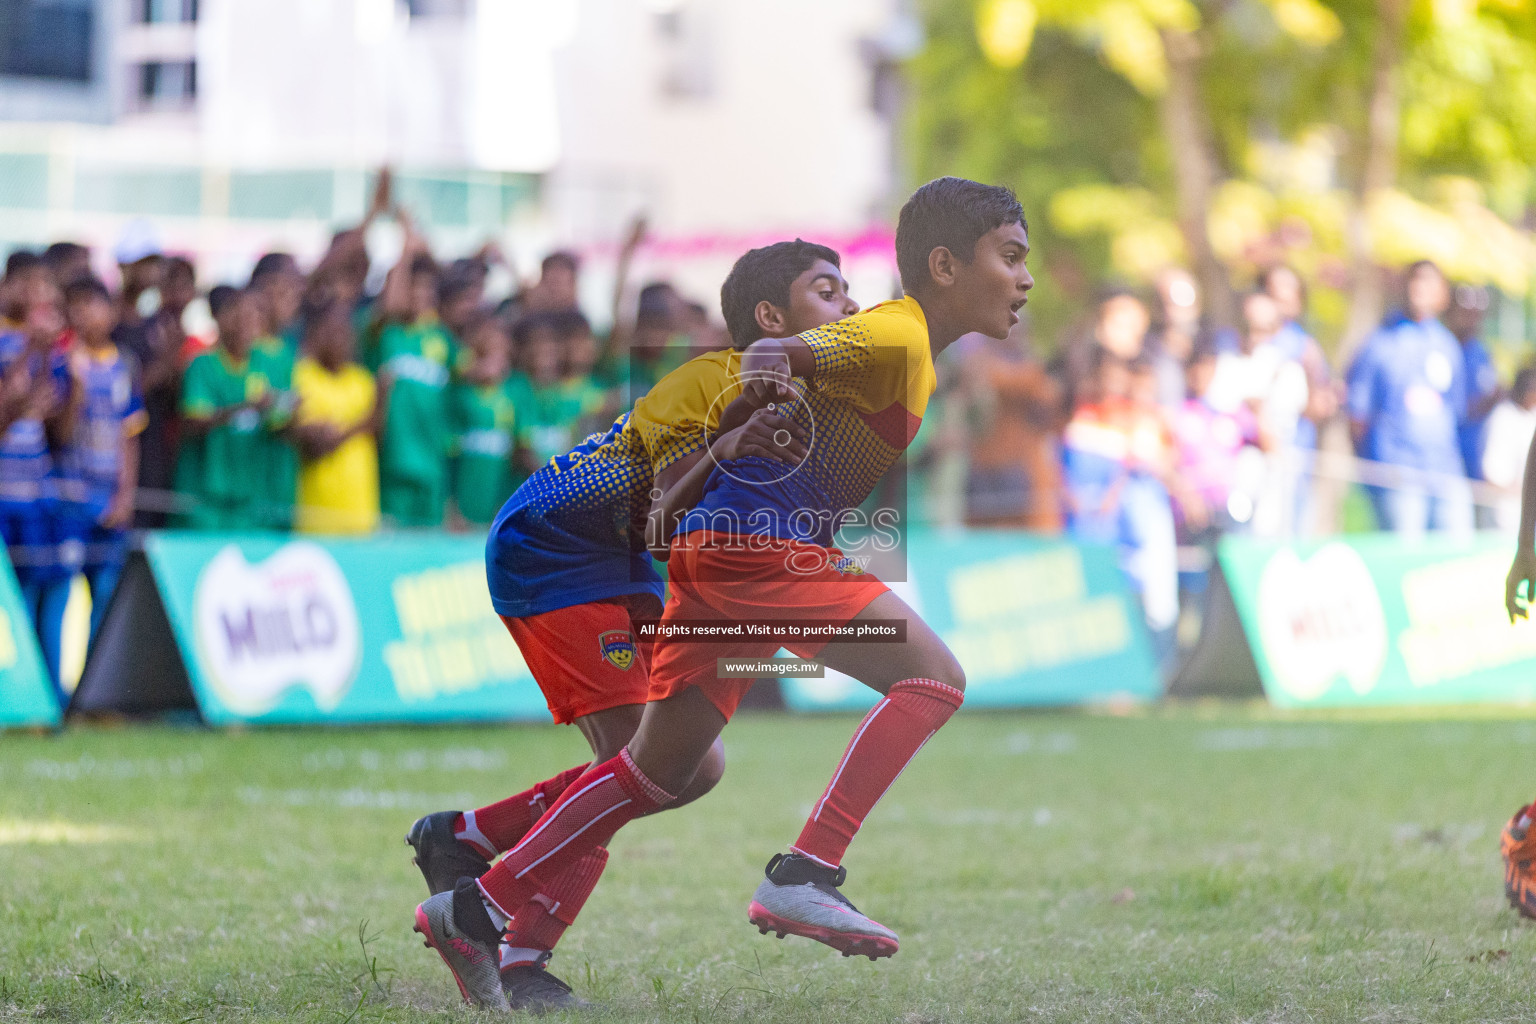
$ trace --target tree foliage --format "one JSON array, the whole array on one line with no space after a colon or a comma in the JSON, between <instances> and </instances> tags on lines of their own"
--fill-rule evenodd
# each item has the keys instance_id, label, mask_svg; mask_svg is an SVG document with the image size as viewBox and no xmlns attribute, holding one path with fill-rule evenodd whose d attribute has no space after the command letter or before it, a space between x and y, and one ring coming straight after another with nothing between
<instances>
[{"instance_id":1,"label":"tree foliage","mask_svg":"<svg viewBox=\"0 0 1536 1024\"><path fill-rule=\"evenodd\" d=\"M910 63L912 105L906 127L911 169L919 180L951 172L1015 187L1030 218L1041 278L1035 317L1048 338L1084 309L1100 286L1112 281L1144 282L1165 265L1190 261L1188 218L1180 232L1180 190L1190 188L1175 149L1190 144L1170 131L1167 105L1171 57L1194 55L1193 97L1213 180L1200 202L1204 235L1238 288L1261 266L1284 259L1298 266L1314 283L1315 311L1325 331L1343 327L1350 281L1367 261L1389 266L1423 256L1440 260L1454 276L1525 295L1536 267L1530 224L1536 199L1536 0L921 0L927 43ZM1370 113L1385 82L1395 125L1373 137ZM1386 145L1390 181L1370 185L1366 171L1372 145ZM1364 224L1364 251L1350 252L1351 223ZM1401 23L1400 44L1383 48L1381 35ZM1383 78L1376 74L1384 54L1391 62Z\"/></svg>"}]
</instances>

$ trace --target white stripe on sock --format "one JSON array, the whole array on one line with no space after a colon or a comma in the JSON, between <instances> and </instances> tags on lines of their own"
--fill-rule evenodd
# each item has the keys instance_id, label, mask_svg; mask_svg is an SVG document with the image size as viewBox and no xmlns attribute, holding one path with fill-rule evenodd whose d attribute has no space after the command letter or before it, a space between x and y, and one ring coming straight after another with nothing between
<instances>
[{"instance_id":1,"label":"white stripe on sock","mask_svg":"<svg viewBox=\"0 0 1536 1024\"><path fill-rule=\"evenodd\" d=\"M478 827L474 811L466 811L461 813L464 821L464 829L457 833L456 837L480 847L482 851L490 851L492 856L497 852L497 846L487 838Z\"/></svg>"},{"instance_id":2,"label":"white stripe on sock","mask_svg":"<svg viewBox=\"0 0 1536 1024\"><path fill-rule=\"evenodd\" d=\"M850 743L812 817L811 821L818 821L820 814L838 781L859 740L878 714L890 703L890 698L886 697L870 712L863 722Z\"/></svg>"},{"instance_id":3,"label":"white stripe on sock","mask_svg":"<svg viewBox=\"0 0 1536 1024\"><path fill-rule=\"evenodd\" d=\"M523 846L536 837L555 819L546 813L539 825L522 839L510 852L521 850ZM613 773L609 773L594 781L572 795L571 800L576 799L592 789L614 778ZM561 809L568 806L567 802Z\"/></svg>"},{"instance_id":4,"label":"white stripe on sock","mask_svg":"<svg viewBox=\"0 0 1536 1024\"><path fill-rule=\"evenodd\" d=\"M579 829L541 857L531 863L521 871L514 876L519 879L574 840L587 830L609 814L631 803L632 799L626 798L593 818Z\"/></svg>"}]
</instances>

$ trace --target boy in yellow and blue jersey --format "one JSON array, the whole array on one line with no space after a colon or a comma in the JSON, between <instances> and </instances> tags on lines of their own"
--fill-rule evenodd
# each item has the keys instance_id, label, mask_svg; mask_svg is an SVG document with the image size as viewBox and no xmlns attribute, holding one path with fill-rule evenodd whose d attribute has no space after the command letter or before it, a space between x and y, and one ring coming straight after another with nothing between
<instances>
[{"instance_id":1,"label":"boy in yellow and blue jersey","mask_svg":"<svg viewBox=\"0 0 1536 1024\"><path fill-rule=\"evenodd\" d=\"M696 357L658 383L636 409L536 471L501 509L487 542L487 568L493 604L515 638L558 723L576 723L600 762L615 755L632 736L649 693L647 645L637 643L632 619L659 615L664 587L641 538L653 488L652 467L658 456L635 426L637 418L660 424L672 409L694 408L701 393L722 399L673 429L669 443L697 463L708 451L721 460L770 449L775 431L792 427L737 401L731 380L742 353L730 350ZM765 332L790 334L832 322L855 311L832 250L796 240L757 250L739 262L721 298L730 306L726 318L755 324L742 333L750 340ZM482 874L493 856L513 846L587 765L579 766L503 801L472 811L431 814L413 825L409 838L432 892L448 892L461 876ZM515 911L501 957L503 988L515 1009L574 1004L568 989L544 969L549 953L592 891L607 859L606 850L596 848ZM675 804L689 802L711 789L723 772L723 750L715 745ZM475 1001L499 1006L495 975L482 971L466 988ZM451 952L451 940L433 931Z\"/></svg>"},{"instance_id":2,"label":"boy in yellow and blue jersey","mask_svg":"<svg viewBox=\"0 0 1536 1024\"><path fill-rule=\"evenodd\" d=\"M811 443L802 457L787 460L764 453L732 453L710 468L700 506L712 514L700 522L686 515L673 531L665 626L685 617L741 622L769 618L816 619L833 624L902 619L905 640L882 644L829 644L819 652L828 664L855 676L884 695L860 726L789 855L774 856L748 910L760 930L811 937L850 955L890 956L898 949L895 933L860 913L838 890L846 876L840 858L864 818L902 770L963 701L964 673L941 639L897 597L853 570L829 539L911 441L935 385L932 358L966 332L1005 338L1034 283L1025 265L1029 242L1021 208L1010 190L948 177L920 187L901 210L895 249L906 296L824 328L752 343L741 358L742 395L753 406L785 403ZM625 823L675 803L707 760L743 688L738 680L714 678L716 658L771 655L779 640L703 646L663 639L658 642L648 703L632 740L614 757L583 772L512 850L475 883L432 898L417 909L417 923L463 984L478 982L478 960L516 912L553 880L601 849ZM786 429L769 443L788 450L793 435ZM717 390L693 407L711 409L722 393ZM801 654L820 645L792 645Z\"/></svg>"}]
</instances>

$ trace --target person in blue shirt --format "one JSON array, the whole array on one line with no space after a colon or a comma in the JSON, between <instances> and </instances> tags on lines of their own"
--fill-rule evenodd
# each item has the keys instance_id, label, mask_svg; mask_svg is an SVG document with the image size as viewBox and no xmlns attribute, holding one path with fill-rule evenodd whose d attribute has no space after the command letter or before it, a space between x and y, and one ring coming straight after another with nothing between
<instances>
[{"instance_id":1,"label":"person in blue shirt","mask_svg":"<svg viewBox=\"0 0 1536 1024\"><path fill-rule=\"evenodd\" d=\"M149 422L137 380L136 365L112 343L111 333L115 318L111 295L100 281L88 277L66 288L66 318L76 340L70 366L80 398L73 431L58 459L58 519L61 534L60 559L71 571L84 573L92 597L91 634L97 631L126 559L139 459L139 437Z\"/></svg>"},{"instance_id":2,"label":"person in blue shirt","mask_svg":"<svg viewBox=\"0 0 1536 1024\"><path fill-rule=\"evenodd\" d=\"M1407 268L1405 310L1391 315L1363 344L1348 372L1346 405L1357 450L1364 459L1401 468L1393 484L1375 484L1369 488L1380 528L1406 536L1418 536L1431 529L1466 535L1474 528L1471 496L1457 430L1466 413L1468 387L1461 345L1439 319L1449 304L1450 290L1442 271L1431 261L1420 261Z\"/></svg>"},{"instance_id":3,"label":"person in blue shirt","mask_svg":"<svg viewBox=\"0 0 1536 1024\"><path fill-rule=\"evenodd\" d=\"M1445 325L1460 342L1467 382L1467 411L1458 427L1459 438L1468 477L1482 480L1482 437L1488 415L1504 394L1497 369L1487 348L1479 337L1488 303L1488 292L1483 288L1461 284L1453 289L1451 305L1445 316Z\"/></svg>"},{"instance_id":4,"label":"person in blue shirt","mask_svg":"<svg viewBox=\"0 0 1536 1024\"><path fill-rule=\"evenodd\" d=\"M53 446L69 433L74 410L74 394L66 360L55 344L62 327L56 286L47 276L33 279L16 299L22 322L0 328L0 531L59 698L66 700L59 686L58 637L71 574L59 562L55 503Z\"/></svg>"}]
</instances>

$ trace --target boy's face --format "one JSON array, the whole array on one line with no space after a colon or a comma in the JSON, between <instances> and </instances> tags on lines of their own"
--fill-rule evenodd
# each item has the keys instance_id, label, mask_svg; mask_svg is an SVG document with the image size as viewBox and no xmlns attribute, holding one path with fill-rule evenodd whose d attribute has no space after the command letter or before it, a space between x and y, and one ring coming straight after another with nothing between
<instances>
[{"instance_id":1,"label":"boy's face","mask_svg":"<svg viewBox=\"0 0 1536 1024\"><path fill-rule=\"evenodd\" d=\"M1215 375L1216 359L1208 357L1202 357L1189 363L1185 371L1186 386L1188 394L1192 397L1202 397L1208 389Z\"/></svg>"},{"instance_id":2,"label":"boy's face","mask_svg":"<svg viewBox=\"0 0 1536 1024\"><path fill-rule=\"evenodd\" d=\"M841 320L858 312L858 306L848 294L848 286L839 269L826 260L817 260L791 283L788 305L783 311L773 307L780 315L779 329L775 331L764 321L763 310L759 306L759 324L769 337L788 337Z\"/></svg>"},{"instance_id":3,"label":"boy's face","mask_svg":"<svg viewBox=\"0 0 1536 1024\"><path fill-rule=\"evenodd\" d=\"M196 297L195 275L182 264L174 264L167 272L162 287L162 305L171 309L185 309Z\"/></svg>"},{"instance_id":4,"label":"boy's face","mask_svg":"<svg viewBox=\"0 0 1536 1024\"><path fill-rule=\"evenodd\" d=\"M1015 222L992 229L978 240L968 263L961 259L953 260L953 281L946 301L962 320L963 333L978 332L999 340L1005 339L1013 326L1019 322L1018 312L1027 301L1027 294L1035 282L1024 261L1030 249L1027 234L1022 223Z\"/></svg>"},{"instance_id":5,"label":"boy's face","mask_svg":"<svg viewBox=\"0 0 1536 1024\"><path fill-rule=\"evenodd\" d=\"M66 312L68 325L87 343L102 341L108 339L115 320L112 304L102 296L93 293L79 296L69 303Z\"/></svg>"},{"instance_id":6,"label":"boy's face","mask_svg":"<svg viewBox=\"0 0 1536 1024\"><path fill-rule=\"evenodd\" d=\"M1420 321L1440 316L1448 306L1450 296L1449 287L1443 274L1434 266L1419 266L1407 280L1407 304L1411 317Z\"/></svg>"},{"instance_id":7,"label":"boy's face","mask_svg":"<svg viewBox=\"0 0 1536 1024\"><path fill-rule=\"evenodd\" d=\"M269 276L262 286L261 290L270 328L276 333L284 329L297 317L302 302L305 285L305 279L298 272L280 272Z\"/></svg>"},{"instance_id":8,"label":"boy's face","mask_svg":"<svg viewBox=\"0 0 1536 1024\"><path fill-rule=\"evenodd\" d=\"M564 340L565 354L568 372L575 374L584 374L590 372L598 358L598 346L595 338L590 331L577 331Z\"/></svg>"},{"instance_id":9,"label":"boy's face","mask_svg":"<svg viewBox=\"0 0 1536 1024\"><path fill-rule=\"evenodd\" d=\"M433 311L437 305L438 280L435 274L427 273L416 273L411 279L411 294L412 306L415 316L419 318Z\"/></svg>"},{"instance_id":10,"label":"boy's face","mask_svg":"<svg viewBox=\"0 0 1536 1024\"><path fill-rule=\"evenodd\" d=\"M563 353L559 340L553 330L541 328L531 332L527 339L523 355L525 371L534 380L546 381L559 376L562 367Z\"/></svg>"},{"instance_id":11,"label":"boy's face","mask_svg":"<svg viewBox=\"0 0 1536 1024\"><path fill-rule=\"evenodd\" d=\"M352 325L349 317L342 313L330 312L316 328L316 336L313 341L317 355L336 364L349 362L354 356L354 341Z\"/></svg>"},{"instance_id":12,"label":"boy's face","mask_svg":"<svg viewBox=\"0 0 1536 1024\"><path fill-rule=\"evenodd\" d=\"M470 346L474 353L473 363L476 376L483 382L493 382L503 380L511 370L511 342L503 327L493 321L479 327L472 337Z\"/></svg>"},{"instance_id":13,"label":"boy's face","mask_svg":"<svg viewBox=\"0 0 1536 1024\"><path fill-rule=\"evenodd\" d=\"M260 334L262 313L253 296L243 293L237 297L232 298L222 310L216 322L219 328L219 342L234 355L242 357L248 353L254 340Z\"/></svg>"}]
</instances>

